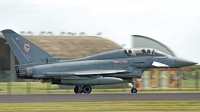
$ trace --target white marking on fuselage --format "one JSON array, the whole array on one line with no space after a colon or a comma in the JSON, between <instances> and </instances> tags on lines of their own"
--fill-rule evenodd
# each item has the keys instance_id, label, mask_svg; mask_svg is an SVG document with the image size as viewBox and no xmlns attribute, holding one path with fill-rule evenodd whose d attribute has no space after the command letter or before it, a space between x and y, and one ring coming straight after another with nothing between
<instances>
[{"instance_id":1,"label":"white marking on fuselage","mask_svg":"<svg viewBox=\"0 0 200 112\"><path fill-rule=\"evenodd\" d=\"M170 67L168 65L158 62L154 61L152 64L153 66L160 67Z\"/></svg>"},{"instance_id":2,"label":"white marking on fuselage","mask_svg":"<svg viewBox=\"0 0 200 112\"><path fill-rule=\"evenodd\" d=\"M16 40L20 40L20 37L16 37Z\"/></svg>"}]
</instances>

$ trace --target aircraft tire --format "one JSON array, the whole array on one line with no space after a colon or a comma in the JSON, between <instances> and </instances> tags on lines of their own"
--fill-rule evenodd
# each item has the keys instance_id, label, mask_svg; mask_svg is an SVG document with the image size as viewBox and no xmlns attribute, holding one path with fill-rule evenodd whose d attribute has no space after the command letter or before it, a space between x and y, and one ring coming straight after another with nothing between
<instances>
[{"instance_id":1,"label":"aircraft tire","mask_svg":"<svg viewBox=\"0 0 200 112\"><path fill-rule=\"evenodd\" d=\"M77 84L74 89L74 93L78 93L82 93L82 90L79 92L79 89Z\"/></svg>"},{"instance_id":2,"label":"aircraft tire","mask_svg":"<svg viewBox=\"0 0 200 112\"><path fill-rule=\"evenodd\" d=\"M137 88L132 88L131 91L131 93L137 93Z\"/></svg>"},{"instance_id":3,"label":"aircraft tire","mask_svg":"<svg viewBox=\"0 0 200 112\"><path fill-rule=\"evenodd\" d=\"M84 85L82 89L83 93L91 93L92 89L92 87L88 85Z\"/></svg>"}]
</instances>

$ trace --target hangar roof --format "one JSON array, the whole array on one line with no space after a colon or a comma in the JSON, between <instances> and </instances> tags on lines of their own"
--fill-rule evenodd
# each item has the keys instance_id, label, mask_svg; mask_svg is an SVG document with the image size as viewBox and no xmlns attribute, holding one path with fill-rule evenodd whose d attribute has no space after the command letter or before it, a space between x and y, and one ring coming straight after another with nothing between
<instances>
[{"instance_id":1,"label":"hangar roof","mask_svg":"<svg viewBox=\"0 0 200 112\"><path fill-rule=\"evenodd\" d=\"M133 37L133 46L134 48L143 47L150 48L154 48L167 54L174 56L176 56L176 54L167 46L160 42L156 40L145 36L137 35L132 35Z\"/></svg>"},{"instance_id":2,"label":"hangar roof","mask_svg":"<svg viewBox=\"0 0 200 112\"><path fill-rule=\"evenodd\" d=\"M56 57L62 57L63 60L68 59L80 58L83 57L92 55L103 52L111 50L121 49L121 47L115 43L107 39L99 37L93 36L33 36L23 35L23 37L24 37L41 48L46 51L50 54ZM0 35L0 38L4 38L5 39L4 37Z\"/></svg>"}]
</instances>

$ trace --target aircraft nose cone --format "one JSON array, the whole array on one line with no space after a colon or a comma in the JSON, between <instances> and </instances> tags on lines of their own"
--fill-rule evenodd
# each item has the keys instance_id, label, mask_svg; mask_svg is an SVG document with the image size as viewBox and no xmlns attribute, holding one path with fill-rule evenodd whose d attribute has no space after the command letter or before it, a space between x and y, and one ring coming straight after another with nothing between
<instances>
[{"instance_id":1,"label":"aircraft nose cone","mask_svg":"<svg viewBox=\"0 0 200 112\"><path fill-rule=\"evenodd\" d=\"M193 65L198 64L195 62L190 61L180 58L174 57L175 65L175 67L181 67Z\"/></svg>"}]
</instances>

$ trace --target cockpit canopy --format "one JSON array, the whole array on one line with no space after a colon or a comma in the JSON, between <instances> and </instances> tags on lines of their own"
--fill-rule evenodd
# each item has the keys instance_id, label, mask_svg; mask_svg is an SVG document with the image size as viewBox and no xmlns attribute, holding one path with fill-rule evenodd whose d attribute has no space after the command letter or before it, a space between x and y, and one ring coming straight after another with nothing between
<instances>
[{"instance_id":1,"label":"cockpit canopy","mask_svg":"<svg viewBox=\"0 0 200 112\"><path fill-rule=\"evenodd\" d=\"M124 53L128 56L168 56L168 54L166 54L158 50L150 48L132 48L130 49L124 49Z\"/></svg>"}]
</instances>

